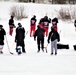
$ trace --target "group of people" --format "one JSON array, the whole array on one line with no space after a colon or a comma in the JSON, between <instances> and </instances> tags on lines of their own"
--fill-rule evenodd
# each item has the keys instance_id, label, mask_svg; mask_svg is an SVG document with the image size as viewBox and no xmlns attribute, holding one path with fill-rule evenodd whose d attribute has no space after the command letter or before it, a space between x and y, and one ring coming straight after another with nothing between
<instances>
[{"instance_id":1,"label":"group of people","mask_svg":"<svg viewBox=\"0 0 76 75\"><path fill-rule=\"evenodd\" d=\"M21 23L18 23L18 25L17 29L14 23L14 16L11 16L9 20L9 24L8 22L9 26L9 34L11 37L13 33L13 29L16 28L15 43L16 41L16 52L19 54L21 54L21 49L23 53L26 53L25 49L25 45L24 41L25 37L25 31L24 27L22 27ZM2 51L4 44L4 37L6 34L6 32L4 28L3 29L3 25L0 25L0 53L3 54L3 51Z\"/></svg>"},{"instance_id":2,"label":"group of people","mask_svg":"<svg viewBox=\"0 0 76 75\"><path fill-rule=\"evenodd\" d=\"M45 17L41 18L38 24L39 25L41 26L39 27L43 27L45 31L47 37L48 33L49 23L51 23L51 19L49 18L47 17L49 16L43 16ZM31 18L30 23L30 37L34 36L34 35L36 28L36 24L37 20L35 15Z\"/></svg>"},{"instance_id":3,"label":"group of people","mask_svg":"<svg viewBox=\"0 0 76 75\"><path fill-rule=\"evenodd\" d=\"M47 17L49 16L43 16L45 17L41 18L37 26L37 30L36 28L36 24L37 20L35 15L31 18L30 23L30 37L32 37L33 35L35 42L36 40L36 36L37 38L38 51L37 52L41 51L40 50L40 44L43 52L44 52L44 39L45 35L48 36L47 42L49 43L51 38L51 56L53 53L53 47L55 50L55 56L57 53L57 42L60 41L60 37L59 37L57 24L58 22L58 18L55 17L55 18L51 20L51 19ZM25 49L25 45L24 41L25 37L25 31L24 26L23 28L21 23L18 23L18 25L17 29L14 23L14 16L11 16L9 20L9 34L11 37L13 33L13 29L16 28L15 43L16 41L16 52L19 54L23 53L21 52L26 53ZM3 25L0 25L0 53L4 53L2 51L4 43L4 35L6 35L6 31L4 30ZM52 24L51 31L49 33L48 35L49 23L51 23L52 20Z\"/></svg>"},{"instance_id":4,"label":"group of people","mask_svg":"<svg viewBox=\"0 0 76 75\"><path fill-rule=\"evenodd\" d=\"M43 52L44 52L44 38L46 34L46 37L48 36L48 40L47 41L48 43L50 43L50 39L51 39L51 56L53 54L54 49L55 49L55 55L57 55L57 42L59 42L60 41L60 37L58 32L58 27L57 28L58 18L55 17L54 19L52 19L52 27L51 27L51 30L48 35L49 23L51 23L51 19L50 18L48 18L48 16L44 16L45 17L40 19L39 24L38 24L37 29L36 29L36 21L38 21L36 20L36 16L35 15L31 18L31 22L30 22L30 37L34 36L34 39L36 41L36 37L37 37L37 45L38 45L38 51L37 52L40 52L40 44ZM32 35L32 32L33 32L33 35ZM53 49L53 48L55 48ZM36 29L36 30L35 29Z\"/></svg>"}]
</instances>

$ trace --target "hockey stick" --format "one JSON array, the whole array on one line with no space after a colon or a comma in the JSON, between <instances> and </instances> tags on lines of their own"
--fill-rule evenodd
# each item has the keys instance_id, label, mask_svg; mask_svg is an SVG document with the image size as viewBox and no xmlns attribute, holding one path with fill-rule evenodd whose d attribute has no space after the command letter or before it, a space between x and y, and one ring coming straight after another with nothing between
<instances>
[{"instance_id":1,"label":"hockey stick","mask_svg":"<svg viewBox=\"0 0 76 75\"><path fill-rule=\"evenodd\" d=\"M6 35L5 38L6 36L6 41L9 53L13 55L15 53L10 52L10 49L8 43Z\"/></svg>"},{"instance_id":2,"label":"hockey stick","mask_svg":"<svg viewBox=\"0 0 76 75\"><path fill-rule=\"evenodd\" d=\"M25 38L28 33L28 30L25 34Z\"/></svg>"},{"instance_id":3,"label":"hockey stick","mask_svg":"<svg viewBox=\"0 0 76 75\"><path fill-rule=\"evenodd\" d=\"M47 48L48 44L45 46L44 47L46 51L47 54ZM41 46L40 48L42 48Z\"/></svg>"},{"instance_id":4,"label":"hockey stick","mask_svg":"<svg viewBox=\"0 0 76 75\"><path fill-rule=\"evenodd\" d=\"M47 43L45 50L46 50L46 54L47 53L47 49L48 45Z\"/></svg>"}]
</instances>

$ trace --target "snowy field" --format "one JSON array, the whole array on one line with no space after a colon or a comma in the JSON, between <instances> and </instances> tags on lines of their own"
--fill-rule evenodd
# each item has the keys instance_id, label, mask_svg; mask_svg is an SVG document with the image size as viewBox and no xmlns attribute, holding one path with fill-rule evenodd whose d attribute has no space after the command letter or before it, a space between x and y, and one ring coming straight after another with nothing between
<instances>
[{"instance_id":1,"label":"snowy field","mask_svg":"<svg viewBox=\"0 0 76 75\"><path fill-rule=\"evenodd\" d=\"M30 18L34 15L38 16L37 17L37 24L39 20L39 19L47 14L48 14L49 17L52 18L58 15L53 11L58 10L63 6L64 7L65 5L57 5L41 4L25 3L20 3L20 4L12 2L13 3L7 2L0 2L0 24L2 24L7 33L7 35L6 35L10 49L10 51L14 53L14 55L11 55L8 50L6 39L5 37L5 44L3 50L4 54L0 55L0 75L76 75L76 51L74 51L73 46L75 43L76 45L76 34L73 22L66 22L59 20L58 27L58 31L60 34L60 39L61 39L59 43L65 44L69 44L69 48L70 47L67 51L66 49L58 50L58 54L56 55L52 55L52 56L50 55L51 51L50 43L47 48L48 49L48 53L40 51L40 53L37 53L37 44L33 37L30 38L29 36L30 28ZM19 21L15 20L15 24L17 27L18 22L21 22L26 31L28 31L28 34L26 35L25 42L25 46L26 52L25 54L21 54L19 57L15 51L15 47L16 45L14 41L15 37L15 28L14 30L12 38L8 33L9 32L8 21L10 17L9 13L10 9L10 7L16 5L16 4L19 5L24 5L26 7L27 13L29 17L26 19L21 20ZM45 47L47 44L47 37L45 37ZM68 7L71 5L66 5ZM51 23L50 26L51 28ZM50 31L50 28L49 29Z\"/></svg>"}]
</instances>

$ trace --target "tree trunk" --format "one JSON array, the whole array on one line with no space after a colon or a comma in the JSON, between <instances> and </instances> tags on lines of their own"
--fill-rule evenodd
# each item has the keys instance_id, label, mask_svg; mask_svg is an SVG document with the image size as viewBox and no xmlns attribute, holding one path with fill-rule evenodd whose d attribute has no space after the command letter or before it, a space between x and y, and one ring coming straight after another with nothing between
<instances>
[{"instance_id":1,"label":"tree trunk","mask_svg":"<svg viewBox=\"0 0 76 75\"><path fill-rule=\"evenodd\" d=\"M31 2L31 0L28 1Z\"/></svg>"},{"instance_id":2,"label":"tree trunk","mask_svg":"<svg viewBox=\"0 0 76 75\"><path fill-rule=\"evenodd\" d=\"M33 0L33 3L35 3L35 0Z\"/></svg>"}]
</instances>

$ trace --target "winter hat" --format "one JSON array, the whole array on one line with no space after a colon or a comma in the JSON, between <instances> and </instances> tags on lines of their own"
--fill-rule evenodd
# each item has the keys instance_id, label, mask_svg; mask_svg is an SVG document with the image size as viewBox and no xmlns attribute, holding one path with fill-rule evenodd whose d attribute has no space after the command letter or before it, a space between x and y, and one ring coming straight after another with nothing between
<instances>
[{"instance_id":1,"label":"winter hat","mask_svg":"<svg viewBox=\"0 0 76 75\"><path fill-rule=\"evenodd\" d=\"M32 16L35 18L36 18L36 15Z\"/></svg>"},{"instance_id":2,"label":"winter hat","mask_svg":"<svg viewBox=\"0 0 76 75\"><path fill-rule=\"evenodd\" d=\"M39 29L40 27L38 24L37 28Z\"/></svg>"},{"instance_id":3,"label":"winter hat","mask_svg":"<svg viewBox=\"0 0 76 75\"><path fill-rule=\"evenodd\" d=\"M52 21L53 22L59 23L58 22L58 18L55 17Z\"/></svg>"},{"instance_id":4,"label":"winter hat","mask_svg":"<svg viewBox=\"0 0 76 75\"><path fill-rule=\"evenodd\" d=\"M11 16L12 20L14 17L15 16Z\"/></svg>"},{"instance_id":5,"label":"winter hat","mask_svg":"<svg viewBox=\"0 0 76 75\"><path fill-rule=\"evenodd\" d=\"M48 16L44 16L45 19L48 19Z\"/></svg>"},{"instance_id":6,"label":"winter hat","mask_svg":"<svg viewBox=\"0 0 76 75\"><path fill-rule=\"evenodd\" d=\"M3 25L0 25L0 27L3 27Z\"/></svg>"},{"instance_id":7,"label":"winter hat","mask_svg":"<svg viewBox=\"0 0 76 75\"><path fill-rule=\"evenodd\" d=\"M21 23L18 23L18 26L21 27L22 27Z\"/></svg>"}]
</instances>

